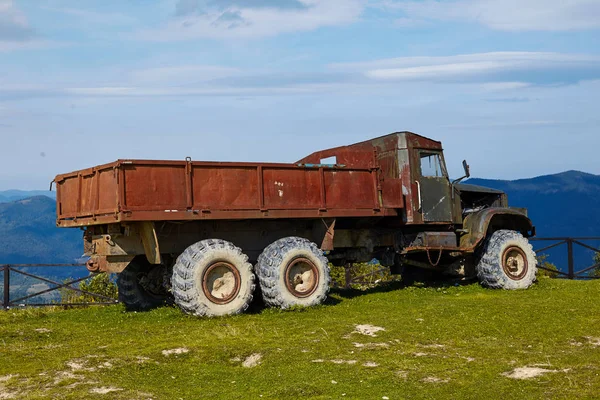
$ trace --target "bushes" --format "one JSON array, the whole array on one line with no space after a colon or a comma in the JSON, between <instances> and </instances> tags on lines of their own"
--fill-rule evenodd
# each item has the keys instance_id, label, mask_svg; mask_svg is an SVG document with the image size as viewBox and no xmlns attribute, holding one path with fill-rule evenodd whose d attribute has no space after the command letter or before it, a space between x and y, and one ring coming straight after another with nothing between
<instances>
[{"instance_id":1,"label":"bushes","mask_svg":"<svg viewBox=\"0 0 600 400\"><path fill-rule=\"evenodd\" d=\"M597 264L595 268L590 271L589 275L595 277L600 277L600 253L595 253L594 258L594 263Z\"/></svg>"},{"instance_id":2,"label":"bushes","mask_svg":"<svg viewBox=\"0 0 600 400\"><path fill-rule=\"evenodd\" d=\"M542 255L537 256L537 260L538 268L536 275L538 277L545 277L556 278L559 276L558 271L559 271L556 265L547 261L548 255L544 254L540 254Z\"/></svg>"},{"instance_id":3,"label":"bushes","mask_svg":"<svg viewBox=\"0 0 600 400\"><path fill-rule=\"evenodd\" d=\"M394 277L390 272L389 268L382 267L379 263L373 261L366 263L357 263L353 264L348 276L350 282L347 283L346 268L341 266L335 266L329 264L330 269L331 283L333 287L346 288L348 283L350 288L364 290L375 286L381 283L393 281Z\"/></svg>"},{"instance_id":4,"label":"bushes","mask_svg":"<svg viewBox=\"0 0 600 400\"><path fill-rule=\"evenodd\" d=\"M105 273L101 273L92 276L79 284L79 289L84 291L101 295L112 299L117 300L117 286L112 275ZM102 298L93 296L89 294L79 292L66 288L61 288L60 291L62 303L99 303L106 302L109 300Z\"/></svg>"}]
</instances>

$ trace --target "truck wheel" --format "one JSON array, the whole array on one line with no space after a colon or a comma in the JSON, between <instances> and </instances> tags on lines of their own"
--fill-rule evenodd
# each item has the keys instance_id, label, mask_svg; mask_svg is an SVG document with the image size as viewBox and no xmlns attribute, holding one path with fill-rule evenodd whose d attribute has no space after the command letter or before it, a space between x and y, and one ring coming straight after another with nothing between
<instances>
[{"instance_id":1,"label":"truck wheel","mask_svg":"<svg viewBox=\"0 0 600 400\"><path fill-rule=\"evenodd\" d=\"M255 286L255 277L252 271L252 265L248 262L248 258L240 249L229 242L215 239L208 239L196 243L187 248L177 259L173 269L172 282L172 288L176 303L184 312L198 316L221 316L241 313L247 309L252 300Z\"/></svg>"},{"instance_id":2,"label":"truck wheel","mask_svg":"<svg viewBox=\"0 0 600 400\"><path fill-rule=\"evenodd\" d=\"M129 264L117 277L118 296L119 302L123 303L128 311L143 311L152 309L163 305L167 300L168 296L162 287L162 282L157 278L162 266L155 266L149 263L144 256L140 256L133 259Z\"/></svg>"},{"instance_id":3,"label":"truck wheel","mask_svg":"<svg viewBox=\"0 0 600 400\"><path fill-rule=\"evenodd\" d=\"M491 235L484 246L482 255L476 268L478 277L481 284L486 287L497 289L526 289L531 286L535 279L536 269L536 256L528 240L519 232L508 230L498 230Z\"/></svg>"},{"instance_id":4,"label":"truck wheel","mask_svg":"<svg viewBox=\"0 0 600 400\"><path fill-rule=\"evenodd\" d=\"M329 291L330 277L328 263L321 250L313 243L306 239L297 237L289 237L278 240L267 247L258 258L256 269L264 302L268 305L284 309L295 305L310 306L321 304L327 297Z\"/></svg>"}]
</instances>

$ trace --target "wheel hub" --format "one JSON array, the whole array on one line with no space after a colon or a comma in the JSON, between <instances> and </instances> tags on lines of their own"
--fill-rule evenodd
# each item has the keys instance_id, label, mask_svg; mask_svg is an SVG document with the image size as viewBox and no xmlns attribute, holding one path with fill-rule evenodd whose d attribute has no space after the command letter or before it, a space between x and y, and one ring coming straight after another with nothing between
<instances>
[{"instance_id":1,"label":"wheel hub","mask_svg":"<svg viewBox=\"0 0 600 400\"><path fill-rule=\"evenodd\" d=\"M236 297L239 292L241 284L241 278L238 270L231 264L224 262L216 262L207 269L203 275L202 282L202 288L204 293L210 301L216 304L226 304L230 302Z\"/></svg>"},{"instance_id":2,"label":"wheel hub","mask_svg":"<svg viewBox=\"0 0 600 400\"><path fill-rule=\"evenodd\" d=\"M301 298L310 296L317 288L319 281L319 275L317 267L309 259L301 257L303 258L297 258L288 264L285 271L285 281L287 289L295 296Z\"/></svg>"},{"instance_id":3,"label":"wheel hub","mask_svg":"<svg viewBox=\"0 0 600 400\"><path fill-rule=\"evenodd\" d=\"M527 257L524 251L520 248L515 246L511 246L506 249L503 253L502 258L502 266L504 271L509 278L513 280L520 280L527 274L528 268L528 264Z\"/></svg>"}]
</instances>

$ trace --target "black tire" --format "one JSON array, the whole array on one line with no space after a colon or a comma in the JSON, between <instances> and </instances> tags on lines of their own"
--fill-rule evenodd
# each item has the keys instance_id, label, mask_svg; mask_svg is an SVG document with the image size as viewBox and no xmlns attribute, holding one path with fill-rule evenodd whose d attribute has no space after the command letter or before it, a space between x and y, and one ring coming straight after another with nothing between
<instances>
[{"instance_id":1,"label":"black tire","mask_svg":"<svg viewBox=\"0 0 600 400\"><path fill-rule=\"evenodd\" d=\"M119 302L123 303L128 311L144 311L159 307L166 303L168 296L164 293L153 293L144 286L145 280L147 281L153 268L161 268L161 266L155 266L149 263L144 256L138 256L132 260L126 268L122 272L117 275L118 296ZM156 285L162 289L160 281Z\"/></svg>"},{"instance_id":2,"label":"black tire","mask_svg":"<svg viewBox=\"0 0 600 400\"><path fill-rule=\"evenodd\" d=\"M509 230L498 230L490 236L483 247L480 259L476 267L477 276L482 286L495 289L506 289L510 290L525 289L529 288L535 280L537 268L536 256L530 243L521 233Z\"/></svg>"},{"instance_id":3,"label":"black tire","mask_svg":"<svg viewBox=\"0 0 600 400\"><path fill-rule=\"evenodd\" d=\"M227 241L215 239L208 239L196 243L187 248L177 259L173 269L173 273L171 282L175 303L186 313L198 316L217 316L237 314L245 311L249 306L252 300L255 287L255 276L247 256L237 247Z\"/></svg>"},{"instance_id":4,"label":"black tire","mask_svg":"<svg viewBox=\"0 0 600 400\"><path fill-rule=\"evenodd\" d=\"M264 302L269 306L285 309L294 306L311 306L323 303L326 299L329 291L330 277L328 262L323 253L315 244L306 239L297 237L288 237L276 241L267 247L258 258L256 269Z\"/></svg>"}]
</instances>

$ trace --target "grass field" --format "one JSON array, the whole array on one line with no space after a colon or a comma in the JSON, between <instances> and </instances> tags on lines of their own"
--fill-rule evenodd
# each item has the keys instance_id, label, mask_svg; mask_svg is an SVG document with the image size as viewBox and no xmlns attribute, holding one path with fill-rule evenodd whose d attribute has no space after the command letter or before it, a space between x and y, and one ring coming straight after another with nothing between
<instances>
[{"instance_id":1,"label":"grass field","mask_svg":"<svg viewBox=\"0 0 600 400\"><path fill-rule=\"evenodd\" d=\"M368 292L334 292L326 305L310 309L283 311L268 309L229 318L201 319L187 317L174 308L164 308L145 313L128 313L120 306L65 310L36 309L0 311L0 399L82 399L127 399L272 398L279 399L314 398L375 399L425 398L485 399L598 398L600 394L600 281L588 282L543 279L530 290L515 292L485 290L476 285L423 288L382 288ZM356 325L370 325L374 332L372 336L357 331ZM528 373L535 376L526 379L515 379L515 375Z\"/></svg>"}]
</instances>

